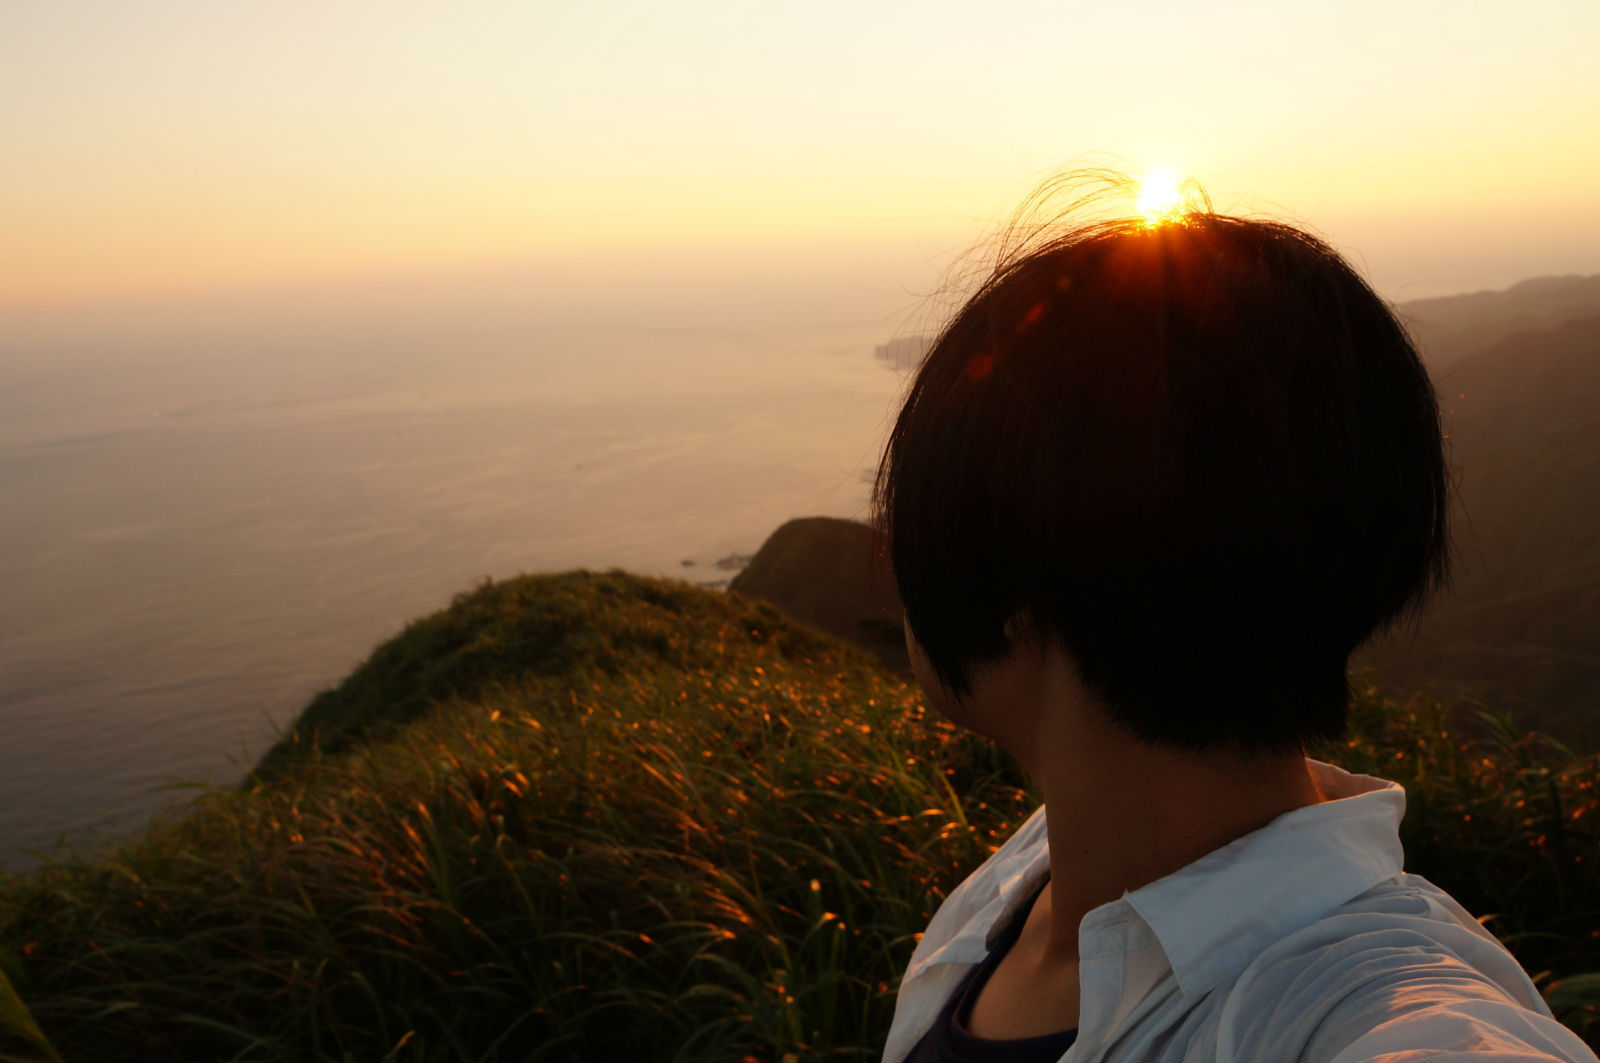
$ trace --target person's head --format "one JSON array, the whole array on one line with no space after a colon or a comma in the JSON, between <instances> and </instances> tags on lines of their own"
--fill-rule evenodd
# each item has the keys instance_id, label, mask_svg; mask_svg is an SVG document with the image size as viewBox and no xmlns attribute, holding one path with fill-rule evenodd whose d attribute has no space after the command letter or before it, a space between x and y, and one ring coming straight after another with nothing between
<instances>
[{"instance_id":1,"label":"person's head","mask_svg":"<svg viewBox=\"0 0 1600 1063\"><path fill-rule=\"evenodd\" d=\"M1015 617L1069 654L1085 687L1125 731L1148 743L1184 749L1286 750L1342 730L1348 699L1346 664L1360 642L1419 603L1447 575L1447 479L1435 393L1417 354L1390 310L1331 247L1288 225L1201 212L1154 224L1142 218L1075 226L1004 260L942 330L912 382L881 463L874 514L902 596L907 623L941 684L958 697L1013 647L1006 628Z\"/></svg>"}]
</instances>

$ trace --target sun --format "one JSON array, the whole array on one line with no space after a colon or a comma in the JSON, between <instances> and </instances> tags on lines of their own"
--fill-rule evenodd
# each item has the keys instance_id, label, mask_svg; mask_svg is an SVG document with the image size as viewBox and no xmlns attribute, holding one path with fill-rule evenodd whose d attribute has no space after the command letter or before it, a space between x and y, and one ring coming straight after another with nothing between
<instances>
[{"instance_id":1,"label":"sun","mask_svg":"<svg viewBox=\"0 0 1600 1063\"><path fill-rule=\"evenodd\" d=\"M1137 204L1139 210L1152 225L1168 220L1179 210L1182 200L1182 178L1178 172L1168 166L1156 166L1147 171L1141 181Z\"/></svg>"}]
</instances>

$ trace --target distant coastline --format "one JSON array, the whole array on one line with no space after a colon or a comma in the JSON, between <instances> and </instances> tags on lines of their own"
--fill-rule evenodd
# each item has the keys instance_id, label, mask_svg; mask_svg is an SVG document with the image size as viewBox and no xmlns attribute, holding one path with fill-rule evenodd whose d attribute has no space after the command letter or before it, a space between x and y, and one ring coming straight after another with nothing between
<instances>
[{"instance_id":1,"label":"distant coastline","mask_svg":"<svg viewBox=\"0 0 1600 1063\"><path fill-rule=\"evenodd\" d=\"M896 372L905 373L912 371L918 366L933 342L933 336L921 333L896 337L875 347L873 353L874 357Z\"/></svg>"}]
</instances>

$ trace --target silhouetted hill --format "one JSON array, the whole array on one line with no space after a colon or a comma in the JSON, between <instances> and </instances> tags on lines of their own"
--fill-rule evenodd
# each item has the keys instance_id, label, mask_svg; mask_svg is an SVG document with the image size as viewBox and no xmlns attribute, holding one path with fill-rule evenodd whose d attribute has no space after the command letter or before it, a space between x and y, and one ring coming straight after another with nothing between
<instances>
[{"instance_id":1,"label":"silhouetted hill","mask_svg":"<svg viewBox=\"0 0 1600 1063\"><path fill-rule=\"evenodd\" d=\"M1367 655L1387 686L1458 690L1515 711L1522 720L1562 735L1580 722L1592 740L1600 739L1600 314L1562 323L1557 328L1513 334L1436 375L1445 409L1458 485L1456 540L1458 558L1456 586L1427 612L1415 637L1391 637Z\"/></svg>"},{"instance_id":2,"label":"silhouetted hill","mask_svg":"<svg viewBox=\"0 0 1600 1063\"><path fill-rule=\"evenodd\" d=\"M1493 290L1416 300L1395 305L1428 364L1436 374L1520 332L1550 328L1571 319L1600 314L1600 276L1569 275L1531 278L1504 290ZM930 333L901 335L875 347L874 356L895 371L908 372L916 368L934 337Z\"/></svg>"},{"instance_id":3,"label":"silhouetted hill","mask_svg":"<svg viewBox=\"0 0 1600 1063\"><path fill-rule=\"evenodd\" d=\"M1565 321L1600 313L1600 276L1571 275L1528 279L1505 290L1479 292L1407 302L1396 307L1436 375L1476 353L1496 345L1518 332L1551 328Z\"/></svg>"}]
</instances>

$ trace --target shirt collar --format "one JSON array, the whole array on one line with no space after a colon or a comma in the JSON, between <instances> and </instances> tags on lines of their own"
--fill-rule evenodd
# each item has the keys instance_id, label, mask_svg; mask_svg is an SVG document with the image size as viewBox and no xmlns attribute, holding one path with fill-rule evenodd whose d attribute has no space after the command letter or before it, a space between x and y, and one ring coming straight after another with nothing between
<instances>
[{"instance_id":1,"label":"shirt collar","mask_svg":"<svg viewBox=\"0 0 1600 1063\"><path fill-rule=\"evenodd\" d=\"M1404 859L1397 832L1406 801L1400 785L1309 759L1307 765L1325 801L1292 811L1167 876L1089 911L1079 929L1081 957L1121 953L1155 937L1185 998L1194 999L1234 975L1265 947L1400 872ZM993 939L1049 873L1046 809L1041 808L1014 834L994 857L943 904L927 931L929 950L919 948L905 974L908 982L938 964L977 964L988 952Z\"/></svg>"},{"instance_id":2,"label":"shirt collar","mask_svg":"<svg viewBox=\"0 0 1600 1063\"><path fill-rule=\"evenodd\" d=\"M1124 904L1132 908L1160 942L1184 997L1194 999L1234 975L1266 947L1401 871L1404 860L1397 832L1406 802L1400 785L1308 760L1312 775L1326 801L1296 809L1167 876L1088 913L1079 935L1086 943L1097 926L1119 921Z\"/></svg>"}]
</instances>

